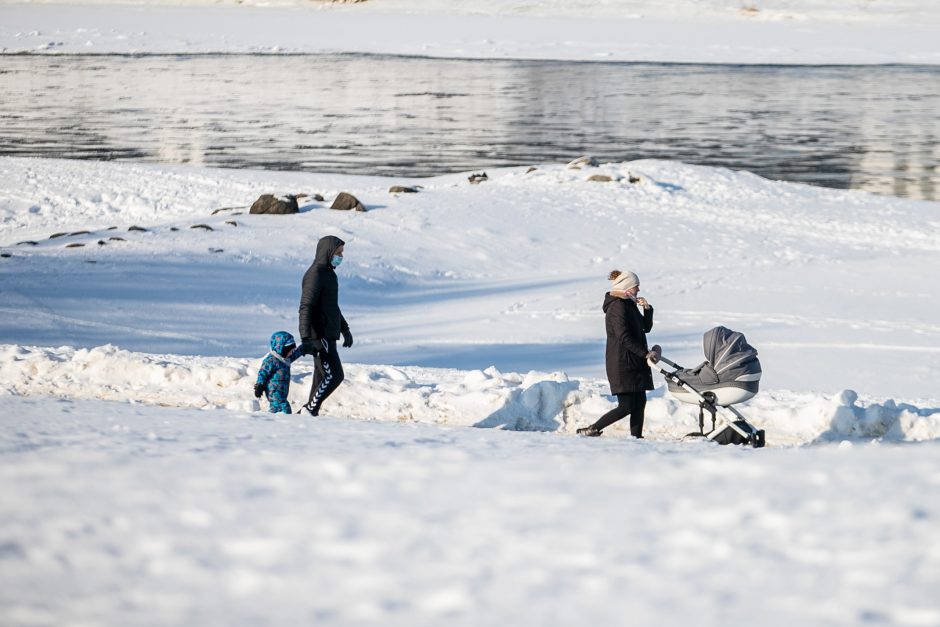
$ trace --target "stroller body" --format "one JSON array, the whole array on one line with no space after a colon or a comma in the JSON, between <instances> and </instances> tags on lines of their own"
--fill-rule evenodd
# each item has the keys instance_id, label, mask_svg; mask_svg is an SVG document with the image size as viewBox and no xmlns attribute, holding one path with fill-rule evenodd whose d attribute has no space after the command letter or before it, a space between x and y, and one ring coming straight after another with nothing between
<instances>
[{"instance_id":1,"label":"stroller body","mask_svg":"<svg viewBox=\"0 0 940 627\"><path fill-rule=\"evenodd\" d=\"M693 369L684 368L665 358L654 364L650 363L651 367L665 376L668 391L682 402L699 405L699 431L687 435L704 437L722 444L750 444L756 448L764 446L764 431L756 429L732 405L749 400L758 392L762 372L756 349L748 344L743 334L720 326L706 332L703 339L703 345L706 361ZM704 417L707 411L711 417L712 429L706 433ZM667 371L660 363L670 365L674 370ZM717 425L719 418L723 424Z\"/></svg>"}]
</instances>

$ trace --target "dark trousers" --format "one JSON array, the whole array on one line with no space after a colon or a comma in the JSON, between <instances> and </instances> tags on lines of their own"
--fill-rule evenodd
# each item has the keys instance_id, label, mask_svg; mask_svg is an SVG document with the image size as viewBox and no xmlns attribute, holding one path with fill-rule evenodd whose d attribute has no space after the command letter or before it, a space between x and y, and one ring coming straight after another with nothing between
<instances>
[{"instance_id":1,"label":"dark trousers","mask_svg":"<svg viewBox=\"0 0 940 627\"><path fill-rule=\"evenodd\" d=\"M318 410L325 399L335 391L344 379L344 373L337 349L337 340L328 340L328 351L315 358L315 367L311 389L307 406Z\"/></svg>"},{"instance_id":2,"label":"dark trousers","mask_svg":"<svg viewBox=\"0 0 940 627\"><path fill-rule=\"evenodd\" d=\"M642 437L646 400L646 395L644 391L636 392L617 395L618 406L599 418L592 426L598 430L602 430L630 414L630 429L633 436L638 438Z\"/></svg>"}]
</instances>

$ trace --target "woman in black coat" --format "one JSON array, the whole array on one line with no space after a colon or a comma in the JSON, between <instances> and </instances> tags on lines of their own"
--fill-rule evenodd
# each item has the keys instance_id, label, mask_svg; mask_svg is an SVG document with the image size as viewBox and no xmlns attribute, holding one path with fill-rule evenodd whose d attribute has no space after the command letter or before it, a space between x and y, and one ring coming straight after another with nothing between
<instances>
[{"instance_id":1,"label":"woman in black coat","mask_svg":"<svg viewBox=\"0 0 940 627\"><path fill-rule=\"evenodd\" d=\"M630 414L630 433L637 438L642 438L646 397L646 391L653 389L652 372L646 360L658 361L661 351L659 346L648 349L646 337L653 325L653 308L645 299L637 296L639 289L639 279L634 273L615 270L607 278L613 282L611 289L605 296L603 307L605 314L607 339L606 352L606 370L612 394L617 397L618 405L599 419L591 426L578 429L577 434L588 436L599 436L606 427Z\"/></svg>"}]
</instances>

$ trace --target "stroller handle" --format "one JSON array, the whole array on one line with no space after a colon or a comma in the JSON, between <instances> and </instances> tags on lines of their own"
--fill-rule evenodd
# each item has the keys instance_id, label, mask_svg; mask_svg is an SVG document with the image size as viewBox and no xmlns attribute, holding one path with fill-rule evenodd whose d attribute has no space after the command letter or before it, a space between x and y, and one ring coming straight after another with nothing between
<instances>
[{"instance_id":1,"label":"stroller handle","mask_svg":"<svg viewBox=\"0 0 940 627\"><path fill-rule=\"evenodd\" d=\"M662 366L659 365L659 362L665 363L675 369L681 369L681 366L680 366L666 357L661 356L657 363L647 358L647 362L650 367L660 372L664 371L663 370Z\"/></svg>"}]
</instances>

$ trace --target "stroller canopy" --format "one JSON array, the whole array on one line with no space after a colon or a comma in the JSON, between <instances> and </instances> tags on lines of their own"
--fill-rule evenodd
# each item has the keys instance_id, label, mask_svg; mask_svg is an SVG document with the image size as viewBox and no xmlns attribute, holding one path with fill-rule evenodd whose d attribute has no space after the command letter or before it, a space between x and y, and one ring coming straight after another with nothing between
<instances>
[{"instance_id":1,"label":"stroller canopy","mask_svg":"<svg viewBox=\"0 0 940 627\"><path fill-rule=\"evenodd\" d=\"M706 332L703 339L703 347L707 360L694 368L688 369L679 368L674 374L684 383L690 385L700 393L711 392L715 394L721 406L745 401L757 393L762 372L756 349L749 345L742 333L733 331L723 326L718 326ZM678 382L667 378L667 389L684 402L698 402L697 395L687 393Z\"/></svg>"},{"instance_id":2,"label":"stroller canopy","mask_svg":"<svg viewBox=\"0 0 940 627\"><path fill-rule=\"evenodd\" d=\"M757 358L757 350L748 344L743 333L733 331L723 326L719 326L709 330L704 334L703 345L705 356L708 362L714 370L719 382L742 381L753 381L759 379L761 372L760 362Z\"/></svg>"}]
</instances>

